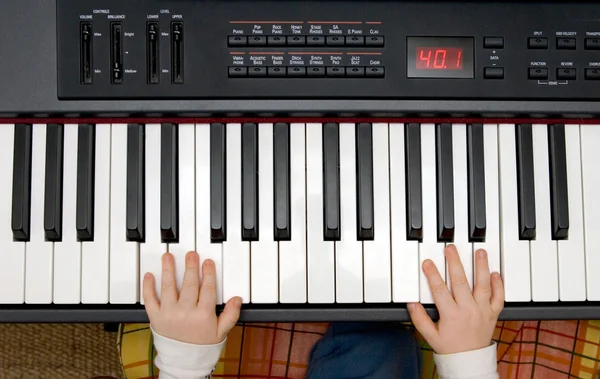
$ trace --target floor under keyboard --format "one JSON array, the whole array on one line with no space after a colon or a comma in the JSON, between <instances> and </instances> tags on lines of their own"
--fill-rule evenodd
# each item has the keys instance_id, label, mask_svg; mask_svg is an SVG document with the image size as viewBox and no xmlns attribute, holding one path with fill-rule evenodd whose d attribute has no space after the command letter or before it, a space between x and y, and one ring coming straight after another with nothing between
<instances>
[{"instance_id":1,"label":"floor under keyboard","mask_svg":"<svg viewBox=\"0 0 600 379\"><path fill-rule=\"evenodd\" d=\"M4 379L29 378L42 378L65 379L83 378L88 379L101 376L111 376L115 378L122 378L121 369L117 348L117 333L105 332L102 324L0 324L0 377Z\"/></svg>"}]
</instances>

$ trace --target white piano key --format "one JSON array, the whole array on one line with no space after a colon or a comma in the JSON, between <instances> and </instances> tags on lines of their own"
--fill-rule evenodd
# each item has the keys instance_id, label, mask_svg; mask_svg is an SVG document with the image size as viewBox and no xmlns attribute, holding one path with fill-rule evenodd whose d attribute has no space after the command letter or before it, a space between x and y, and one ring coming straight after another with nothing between
<instances>
[{"instance_id":1,"label":"white piano key","mask_svg":"<svg viewBox=\"0 0 600 379\"><path fill-rule=\"evenodd\" d=\"M15 126L12 124L0 124L0 168L0 175L3 179L0 183L0 241L2 241L2 248L0 252L0 299L0 304L14 304L23 303L25 299L25 242L17 242L13 240L11 225L12 221L12 184L14 152L14 130Z\"/></svg>"},{"instance_id":2,"label":"white piano key","mask_svg":"<svg viewBox=\"0 0 600 379\"><path fill-rule=\"evenodd\" d=\"M200 254L201 265L207 259L211 260L215 263L215 267L217 279L217 304L223 304L223 300L222 243L211 243L210 230L210 124L196 124L195 136L196 152L196 218L196 251Z\"/></svg>"},{"instance_id":3,"label":"white piano key","mask_svg":"<svg viewBox=\"0 0 600 379\"><path fill-rule=\"evenodd\" d=\"M586 250L584 241L582 177L581 156L580 131L579 125L567 125L565 127L565 141L567 168L568 202L569 220L569 235L567 240L558 240L558 252L559 296L561 301L586 301L586 268L585 264Z\"/></svg>"},{"instance_id":4,"label":"white piano key","mask_svg":"<svg viewBox=\"0 0 600 379\"><path fill-rule=\"evenodd\" d=\"M127 152L128 126L124 124L112 124L111 129L111 156L110 207L110 303L124 303L129 304L139 302L139 243L126 241L126 224ZM156 281L160 284L161 277L157 276Z\"/></svg>"},{"instance_id":5,"label":"white piano key","mask_svg":"<svg viewBox=\"0 0 600 379\"><path fill-rule=\"evenodd\" d=\"M323 222L323 211L324 207L323 196L323 150L322 138L323 126L319 123L307 123L306 128L306 151L307 173L306 183L307 203L307 235L308 275L308 303L335 303L335 283L334 242L324 241Z\"/></svg>"},{"instance_id":6,"label":"white piano key","mask_svg":"<svg viewBox=\"0 0 600 379\"><path fill-rule=\"evenodd\" d=\"M437 235L437 212L436 208L437 204L436 183L436 149L435 128L434 124L427 123L421 125L422 180L423 201L423 237L422 242L419 247L420 259L419 274L420 272L420 293L421 303L428 304L434 303L431 291L427 279L422 269L423 262L427 259L431 259L436 266L442 278L446 281L445 268L445 257L444 250L446 245L442 242L438 242Z\"/></svg>"},{"instance_id":7,"label":"white piano key","mask_svg":"<svg viewBox=\"0 0 600 379\"><path fill-rule=\"evenodd\" d=\"M473 250L474 252L480 249L486 250L488 257L488 261L490 272L501 272L500 263L500 205L498 161L498 124L484 124L483 128L484 138L484 156L486 220L486 233L485 242L473 243Z\"/></svg>"},{"instance_id":8,"label":"white piano key","mask_svg":"<svg viewBox=\"0 0 600 379\"><path fill-rule=\"evenodd\" d=\"M307 299L307 280L306 275L307 265L306 236L306 202L305 198L306 182L305 139L305 124L293 122L290 126L290 187L291 241L279 241L279 287L281 303L304 303Z\"/></svg>"},{"instance_id":9,"label":"white piano key","mask_svg":"<svg viewBox=\"0 0 600 379\"><path fill-rule=\"evenodd\" d=\"M404 124L390 124L389 129L390 181L390 200L391 234L392 293L394 302L418 302L420 291L419 280L421 269L419 259L419 241L407 241L406 212L405 150L404 131Z\"/></svg>"},{"instance_id":10,"label":"white piano key","mask_svg":"<svg viewBox=\"0 0 600 379\"><path fill-rule=\"evenodd\" d=\"M161 296L161 286L162 264L161 260L162 256L167 250L167 245L162 242L161 234L160 213L160 206L161 200L160 196L161 188L160 182L161 168L161 124L147 124L145 127L145 239L143 243L140 243L140 288L142 288L144 275L148 272L153 273L155 277L160 279L155 281L155 288L159 300ZM140 296L140 302L144 304L143 296Z\"/></svg>"},{"instance_id":11,"label":"white piano key","mask_svg":"<svg viewBox=\"0 0 600 379\"><path fill-rule=\"evenodd\" d=\"M557 245L556 241L552 240L551 221L550 179L549 166L549 154L547 125L539 124L533 124L532 128L534 168L536 223L536 238L530 242L531 266L531 289L533 301L558 301L558 278Z\"/></svg>"},{"instance_id":12,"label":"white piano key","mask_svg":"<svg viewBox=\"0 0 600 379\"><path fill-rule=\"evenodd\" d=\"M195 128L194 124L180 124L178 127L178 186L179 222L178 226L179 230L179 239L177 243L168 243L168 251L175 257L177 288L181 289L185 268L185 257L189 251L195 250L196 243L195 240L196 229L195 187Z\"/></svg>"},{"instance_id":13,"label":"white piano key","mask_svg":"<svg viewBox=\"0 0 600 379\"><path fill-rule=\"evenodd\" d=\"M583 185L584 233L585 243L587 301L600 301L600 276L597 271L600 266L600 251L597 247L600 243L599 233L600 227L600 201L598 201L598 195L600 192L600 175L598 175L598 162L600 162L600 125L584 124L580 125L581 147L581 154Z\"/></svg>"},{"instance_id":14,"label":"white piano key","mask_svg":"<svg viewBox=\"0 0 600 379\"><path fill-rule=\"evenodd\" d=\"M530 262L529 241L519 239L518 203L517 190L516 134L514 124L500 124L498 128L500 180L501 229L500 233L501 239L501 273L503 277L505 290L505 298L506 302L531 301Z\"/></svg>"},{"instance_id":15,"label":"white piano key","mask_svg":"<svg viewBox=\"0 0 600 379\"><path fill-rule=\"evenodd\" d=\"M467 164L467 157L466 124L452 124L453 153L454 213L455 221L455 235L453 244L456 246L471 290L473 289L474 270L472 245L469 241L469 202ZM448 285L451 289L451 284L449 280ZM447 276L449 276L447 268Z\"/></svg>"},{"instance_id":16,"label":"white piano key","mask_svg":"<svg viewBox=\"0 0 600 379\"><path fill-rule=\"evenodd\" d=\"M273 123L260 123L258 127L258 163L259 229L259 241L250 242L251 258L251 302L256 303L277 303L279 298L278 287L278 246L274 238L274 222L273 157Z\"/></svg>"},{"instance_id":17,"label":"white piano key","mask_svg":"<svg viewBox=\"0 0 600 379\"><path fill-rule=\"evenodd\" d=\"M51 303L53 295L53 258L54 248L52 242L46 242L44 230L44 200L45 178L46 138L46 124L33 124L32 161L31 228L30 242L26 243L26 275L26 303Z\"/></svg>"},{"instance_id":18,"label":"white piano key","mask_svg":"<svg viewBox=\"0 0 600 379\"><path fill-rule=\"evenodd\" d=\"M241 228L241 180L242 176L241 161L241 124L236 123L226 125L226 169L227 239L223 244L223 299L224 303L234 296L240 296L245 304L250 302L250 259L249 242L242 241Z\"/></svg>"},{"instance_id":19,"label":"white piano key","mask_svg":"<svg viewBox=\"0 0 600 379\"><path fill-rule=\"evenodd\" d=\"M96 124L95 150L94 231L94 241L82 242L82 270L81 274L82 288L82 303L107 303L109 299L109 229L110 225L109 214L110 194L111 124Z\"/></svg>"},{"instance_id":20,"label":"white piano key","mask_svg":"<svg viewBox=\"0 0 600 379\"><path fill-rule=\"evenodd\" d=\"M372 126L373 146L373 171L374 205L374 223L375 231L373 241L363 241L364 279L365 302L377 302L382 303L391 302L392 298L391 289L391 260L390 237L390 213L389 170L388 141L388 124L375 122Z\"/></svg>"},{"instance_id":21,"label":"white piano key","mask_svg":"<svg viewBox=\"0 0 600 379\"><path fill-rule=\"evenodd\" d=\"M336 298L337 303L358 303L363 301L363 247L361 241L357 241L357 232L356 225L357 221L356 184L356 159L355 124L342 123L340 127L340 139L339 143L340 155L340 212L341 240L335 242Z\"/></svg>"},{"instance_id":22,"label":"white piano key","mask_svg":"<svg viewBox=\"0 0 600 379\"><path fill-rule=\"evenodd\" d=\"M80 303L81 297L81 244L78 240L76 229L77 174L78 124L66 124L64 128L64 152L63 175L63 221L62 242L54 242L54 303Z\"/></svg>"}]
</instances>

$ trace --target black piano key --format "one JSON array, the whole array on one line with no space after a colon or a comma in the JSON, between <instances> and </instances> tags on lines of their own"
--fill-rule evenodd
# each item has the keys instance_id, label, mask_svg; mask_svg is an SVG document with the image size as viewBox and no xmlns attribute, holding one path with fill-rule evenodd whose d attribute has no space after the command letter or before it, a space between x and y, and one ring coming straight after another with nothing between
<instances>
[{"instance_id":1,"label":"black piano key","mask_svg":"<svg viewBox=\"0 0 600 379\"><path fill-rule=\"evenodd\" d=\"M145 238L145 127L141 124L128 124L128 130L127 153L127 178L126 229L126 236L128 241L144 242Z\"/></svg>"},{"instance_id":2,"label":"black piano key","mask_svg":"<svg viewBox=\"0 0 600 379\"><path fill-rule=\"evenodd\" d=\"M164 243L177 243L179 239L178 230L179 216L178 185L179 181L178 174L178 126L172 123L165 123L161 125L161 170L160 181L161 185L160 210L161 238Z\"/></svg>"},{"instance_id":3,"label":"black piano key","mask_svg":"<svg viewBox=\"0 0 600 379\"><path fill-rule=\"evenodd\" d=\"M356 125L356 150L357 192L357 240L374 240L374 210L373 187L373 154L372 125L369 123L360 123Z\"/></svg>"},{"instance_id":4,"label":"black piano key","mask_svg":"<svg viewBox=\"0 0 600 379\"><path fill-rule=\"evenodd\" d=\"M469 219L469 242L484 242L486 235L486 208L485 183L484 135L482 124L469 124L467 127L467 150L468 172Z\"/></svg>"},{"instance_id":5,"label":"black piano key","mask_svg":"<svg viewBox=\"0 0 600 379\"><path fill-rule=\"evenodd\" d=\"M226 198L225 194L226 182L226 131L225 124L221 123L212 123L210 129L210 208L211 242L222 242L226 240Z\"/></svg>"},{"instance_id":6,"label":"black piano key","mask_svg":"<svg viewBox=\"0 0 600 379\"><path fill-rule=\"evenodd\" d=\"M519 235L521 240L532 240L536 238L535 193L533 152L532 129L532 124L517 124L516 129L517 171L518 195L519 221Z\"/></svg>"},{"instance_id":7,"label":"black piano key","mask_svg":"<svg viewBox=\"0 0 600 379\"><path fill-rule=\"evenodd\" d=\"M64 126L61 124L47 124L46 139L45 192L44 203L44 224L45 236L47 240L56 242L62 240L62 228L63 182L64 146Z\"/></svg>"},{"instance_id":8,"label":"black piano key","mask_svg":"<svg viewBox=\"0 0 600 379\"><path fill-rule=\"evenodd\" d=\"M32 142L32 124L16 124L14 131L14 150L13 173L12 204L12 218L11 225L14 241L30 241L31 194L31 176Z\"/></svg>"},{"instance_id":9,"label":"black piano key","mask_svg":"<svg viewBox=\"0 0 600 379\"><path fill-rule=\"evenodd\" d=\"M242 240L247 241L254 241L258 240L259 229L258 228L258 128L256 123L244 123L242 126L242 219Z\"/></svg>"},{"instance_id":10,"label":"black piano key","mask_svg":"<svg viewBox=\"0 0 600 379\"><path fill-rule=\"evenodd\" d=\"M436 124L436 163L437 203L438 237L438 242L452 242L454 239L454 201L453 175L453 152L452 125L448 123Z\"/></svg>"},{"instance_id":11,"label":"black piano key","mask_svg":"<svg viewBox=\"0 0 600 379\"><path fill-rule=\"evenodd\" d=\"M94 216L95 182L95 125L91 124L81 124L78 128L77 176L76 224L77 237L81 241L93 241L94 237Z\"/></svg>"},{"instance_id":12,"label":"black piano key","mask_svg":"<svg viewBox=\"0 0 600 379\"><path fill-rule=\"evenodd\" d=\"M277 241L284 241L291 240L291 221L290 184L290 126L286 123L276 123L273 128L274 164L274 240Z\"/></svg>"},{"instance_id":13,"label":"black piano key","mask_svg":"<svg viewBox=\"0 0 600 379\"><path fill-rule=\"evenodd\" d=\"M406 212L407 234L407 240L414 240L421 241L423 236L423 231L422 182L421 145L420 123L408 123L405 128L405 161L406 183Z\"/></svg>"},{"instance_id":14,"label":"black piano key","mask_svg":"<svg viewBox=\"0 0 600 379\"><path fill-rule=\"evenodd\" d=\"M329 241L333 241L340 240L340 184L339 161L339 124L335 123L327 123L323 125L322 141L323 139L323 184L324 194L323 198L324 212L324 240Z\"/></svg>"},{"instance_id":15,"label":"black piano key","mask_svg":"<svg viewBox=\"0 0 600 379\"><path fill-rule=\"evenodd\" d=\"M549 142L550 174L551 207L552 231L552 239L557 240L568 239L569 229L569 216L568 195L567 172L566 146L565 135L565 128L564 124L554 124L549 126L548 132Z\"/></svg>"}]
</instances>

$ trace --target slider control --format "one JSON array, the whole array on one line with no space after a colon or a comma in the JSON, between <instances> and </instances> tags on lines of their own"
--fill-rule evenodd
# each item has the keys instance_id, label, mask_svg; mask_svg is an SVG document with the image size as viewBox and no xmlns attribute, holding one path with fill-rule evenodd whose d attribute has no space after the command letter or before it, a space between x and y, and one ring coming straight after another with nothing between
<instances>
[{"instance_id":1,"label":"slider control","mask_svg":"<svg viewBox=\"0 0 600 379\"><path fill-rule=\"evenodd\" d=\"M122 32L122 24L119 22L112 22L111 25L111 84L123 84L123 54L122 41L123 37Z\"/></svg>"},{"instance_id":2,"label":"slider control","mask_svg":"<svg viewBox=\"0 0 600 379\"><path fill-rule=\"evenodd\" d=\"M157 22L148 22L147 27L147 80L149 84L159 84L159 72L160 68L159 61L159 26Z\"/></svg>"},{"instance_id":3,"label":"slider control","mask_svg":"<svg viewBox=\"0 0 600 379\"><path fill-rule=\"evenodd\" d=\"M177 84L183 83L183 22L171 22L171 63L172 83Z\"/></svg>"},{"instance_id":4,"label":"slider control","mask_svg":"<svg viewBox=\"0 0 600 379\"><path fill-rule=\"evenodd\" d=\"M93 67L92 66L92 22L82 22L80 25L80 60L81 84L92 84Z\"/></svg>"}]
</instances>

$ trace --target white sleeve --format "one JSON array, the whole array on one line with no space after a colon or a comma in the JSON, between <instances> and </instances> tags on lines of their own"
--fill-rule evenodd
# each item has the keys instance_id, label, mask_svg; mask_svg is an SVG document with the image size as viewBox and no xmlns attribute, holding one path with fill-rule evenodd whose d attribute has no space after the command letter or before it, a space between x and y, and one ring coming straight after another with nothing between
<instances>
[{"instance_id":1,"label":"white sleeve","mask_svg":"<svg viewBox=\"0 0 600 379\"><path fill-rule=\"evenodd\" d=\"M494 341L490 346L481 349L452 354L440 355L434 353L434 359L440 379L498 379L499 375L497 371L497 349L496 344Z\"/></svg>"},{"instance_id":2,"label":"white sleeve","mask_svg":"<svg viewBox=\"0 0 600 379\"><path fill-rule=\"evenodd\" d=\"M212 345L198 345L182 342L165 337L157 333L151 327L154 345L157 351L155 362L156 367L160 370L159 379L206 379L211 378L211 374L215 368L226 342L226 337L221 343Z\"/></svg>"}]
</instances>

